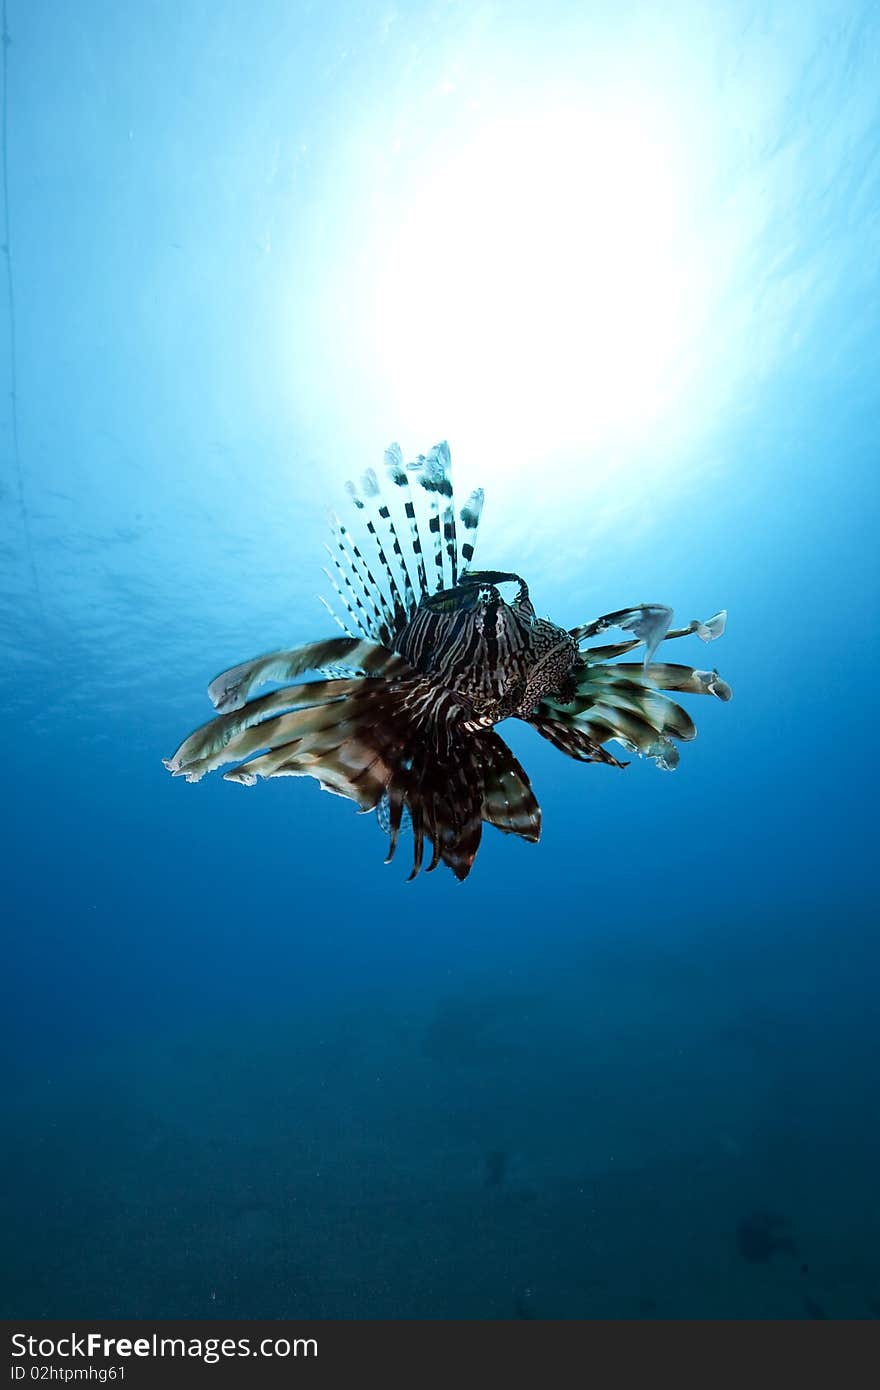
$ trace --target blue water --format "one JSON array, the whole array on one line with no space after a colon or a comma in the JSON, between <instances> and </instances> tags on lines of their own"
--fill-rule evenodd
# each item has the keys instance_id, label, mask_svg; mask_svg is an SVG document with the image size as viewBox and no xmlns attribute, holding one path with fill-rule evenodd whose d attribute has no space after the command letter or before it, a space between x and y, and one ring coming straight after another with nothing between
<instances>
[{"instance_id":1,"label":"blue water","mask_svg":"<svg viewBox=\"0 0 880 1390\"><path fill-rule=\"evenodd\" d=\"M8 4L6 136L8 282L0 286L2 618L6 807L3 836L3 1315L51 1317L878 1317L880 1276L874 691L876 687L880 30L872 4L543 4L197 2ZM731 704L684 698L700 729L672 775L637 760L624 772L569 762L522 724L503 728L543 803L543 841L536 847L487 831L472 877L462 885L444 870L409 885L373 822L308 780L188 786L160 763L210 711L204 688L218 671L263 650L331 635L319 604L326 510L395 437L412 455L448 437L461 487L487 486L479 561L525 572L538 610L569 626L646 598L674 605L679 621L729 609L729 632L707 652L694 637L668 658L717 665L735 691Z\"/></svg>"}]
</instances>

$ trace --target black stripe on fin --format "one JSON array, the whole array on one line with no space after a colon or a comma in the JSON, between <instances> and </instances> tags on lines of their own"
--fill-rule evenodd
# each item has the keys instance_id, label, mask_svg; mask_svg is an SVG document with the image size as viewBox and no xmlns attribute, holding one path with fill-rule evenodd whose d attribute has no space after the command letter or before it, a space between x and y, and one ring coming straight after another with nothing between
<instances>
[{"instance_id":1,"label":"black stripe on fin","mask_svg":"<svg viewBox=\"0 0 880 1390\"><path fill-rule=\"evenodd\" d=\"M460 511L460 517L465 527L466 535L461 548L461 557L462 561L461 572L463 576L472 561L480 522L484 498L483 488L473 491Z\"/></svg>"},{"instance_id":2,"label":"black stripe on fin","mask_svg":"<svg viewBox=\"0 0 880 1390\"><path fill-rule=\"evenodd\" d=\"M366 496L374 498L376 511L387 533L398 569L398 577L403 581L404 597L404 613L408 617L417 605L410 574L403 553L395 524L388 504L383 495L377 475L373 469L368 469L363 475L362 486Z\"/></svg>"},{"instance_id":3,"label":"black stripe on fin","mask_svg":"<svg viewBox=\"0 0 880 1390\"><path fill-rule=\"evenodd\" d=\"M417 468L420 485L429 496L431 507L429 527L432 534L435 563L437 571L437 592L447 587L444 575L443 554L444 542L449 561L450 576L449 587L455 587L458 571L452 484L450 476L451 461L448 444L444 440L433 447L427 456L420 456L413 468ZM444 500L442 519L438 500L441 496Z\"/></svg>"},{"instance_id":4,"label":"black stripe on fin","mask_svg":"<svg viewBox=\"0 0 880 1390\"><path fill-rule=\"evenodd\" d=\"M393 619L384 596L361 552L341 521L331 511L330 516L330 526L344 565L352 574L365 601L372 613L369 623L371 630L369 635L387 645L389 641Z\"/></svg>"}]
</instances>

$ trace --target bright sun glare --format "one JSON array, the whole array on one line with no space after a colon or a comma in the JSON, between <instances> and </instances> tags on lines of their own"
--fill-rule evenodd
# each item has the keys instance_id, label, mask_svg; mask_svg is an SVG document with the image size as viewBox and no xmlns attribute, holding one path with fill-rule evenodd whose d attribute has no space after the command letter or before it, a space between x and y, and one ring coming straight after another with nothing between
<instances>
[{"instance_id":1,"label":"bright sun glare","mask_svg":"<svg viewBox=\"0 0 880 1390\"><path fill-rule=\"evenodd\" d=\"M689 349L699 336L703 299L699 261L687 209L687 174L679 142L656 119L563 110L546 117L500 121L485 127L464 150L414 190L377 280L374 321L380 325L374 371L396 398L392 406L411 440L423 439L426 421L476 447L515 441L530 453L545 439L566 450L588 449L611 439L619 446L636 445L678 400L687 383Z\"/></svg>"}]
</instances>

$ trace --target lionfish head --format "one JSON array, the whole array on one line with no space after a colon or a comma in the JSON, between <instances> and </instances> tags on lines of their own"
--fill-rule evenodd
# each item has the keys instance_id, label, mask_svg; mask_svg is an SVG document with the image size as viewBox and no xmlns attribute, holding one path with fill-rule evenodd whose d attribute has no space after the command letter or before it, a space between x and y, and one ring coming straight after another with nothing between
<instances>
[{"instance_id":1,"label":"lionfish head","mask_svg":"<svg viewBox=\"0 0 880 1390\"><path fill-rule=\"evenodd\" d=\"M436 613L449 614L463 612L473 612L494 605L509 607L497 585L516 582L519 588L513 605L521 608L525 605L531 608L528 586L521 576L513 572L471 570L462 575L459 584L422 597L420 606Z\"/></svg>"}]
</instances>

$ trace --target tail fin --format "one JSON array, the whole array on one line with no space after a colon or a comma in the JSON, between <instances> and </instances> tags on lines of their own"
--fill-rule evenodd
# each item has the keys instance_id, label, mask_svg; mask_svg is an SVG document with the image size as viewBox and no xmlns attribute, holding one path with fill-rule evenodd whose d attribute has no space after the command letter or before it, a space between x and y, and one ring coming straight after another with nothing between
<instances>
[{"instance_id":1,"label":"tail fin","mask_svg":"<svg viewBox=\"0 0 880 1390\"><path fill-rule=\"evenodd\" d=\"M393 505L385 498L376 472L367 470L358 489L350 482L346 487L367 533L361 545L334 516L331 521L336 548L328 547L335 573L327 573L343 616L326 605L344 632L392 647L425 595L456 586L473 558L483 499L482 489L472 493L458 515L464 531L464 542L459 546L449 447L444 441L406 465L399 445L391 444L385 453L385 469L395 504L402 508L404 520L395 520ZM420 486L412 489L411 476Z\"/></svg>"}]
</instances>

